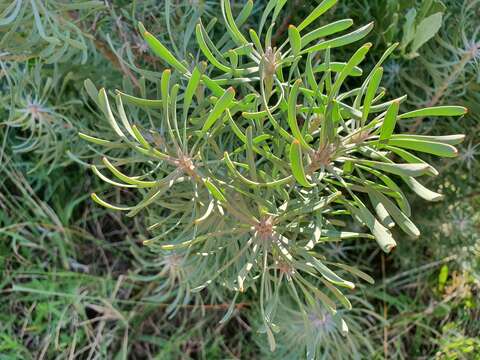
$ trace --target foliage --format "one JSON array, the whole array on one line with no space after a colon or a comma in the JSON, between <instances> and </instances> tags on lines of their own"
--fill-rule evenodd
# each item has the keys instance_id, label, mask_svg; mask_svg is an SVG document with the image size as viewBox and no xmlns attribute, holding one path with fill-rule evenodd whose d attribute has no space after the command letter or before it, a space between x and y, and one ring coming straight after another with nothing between
<instances>
[{"instance_id":1,"label":"foliage","mask_svg":"<svg viewBox=\"0 0 480 360\"><path fill-rule=\"evenodd\" d=\"M411 118L464 115L466 108L456 106L432 107L399 114L399 105L405 98L383 101L384 90L379 88L383 70L381 66L397 45L389 47L359 87L343 89L347 77L361 74L360 64L371 47L369 43L361 46L347 62L330 62L330 50L360 40L372 29L370 24L342 35L337 34L352 25L346 19L314 29L307 33L305 29L333 5L335 1L324 1L297 27L290 25L287 38L278 48L273 46L271 36L275 21L285 2L271 1L262 14L258 31L249 29L250 41L239 30L253 7L250 1L235 20L228 1L221 1L223 20L230 38L215 43L201 21L196 28L196 38L201 52L208 62L192 63L182 62L140 24L140 31L154 53L187 80L182 84L169 69L163 71L160 81L160 100L141 99L119 92L115 96L117 116L113 111L105 90L97 91L89 81L86 86L92 98L98 104L119 140L108 140L81 133L83 139L110 149L128 148L132 151L128 157L119 158L115 149L110 159L103 157L103 164L120 182L107 178L95 165L91 169L106 182L125 189L136 188L142 196L135 206L112 205L94 193L92 199L111 210L127 211L127 216L133 217L151 204L164 219L149 226L160 234L143 242L154 249L181 251L181 257L198 257L199 264L191 282L196 292L219 283L241 294L250 287L259 293L260 312L271 350L275 350L274 334L282 327L275 323L283 282L303 315L319 299L331 316L337 314L335 303L323 293L328 291L350 310L351 304L338 287L353 289L356 285L330 269L335 268L370 281L370 277L345 264L329 262L320 252L322 243L360 237L375 239L383 251L388 252L397 245L389 229L396 224L409 236L418 237L420 232L408 218L411 210L404 193L390 175L398 176L418 195L432 202L443 197L425 187L414 178L423 175L437 175L438 171L409 151L448 157L457 156L454 146L463 140L463 135L429 137L394 133L396 122ZM156 128L146 132L130 122L122 101L145 107ZM337 216L346 216L368 228L371 234L339 230ZM130 176L118 166L139 163L144 170L141 175ZM315 352L311 348L307 353L308 358L315 358ZM364 205L367 198L376 216ZM347 329L345 321L339 317L340 327ZM332 36L314 43L318 38ZM271 15L271 25L265 22Z\"/></svg>"},{"instance_id":2,"label":"foliage","mask_svg":"<svg viewBox=\"0 0 480 360\"><path fill-rule=\"evenodd\" d=\"M1 251L0 358L283 358L292 359L311 358L474 358L478 352L480 268L478 181L478 0L326 1L243 2L178 0L125 2L16 0L0 2L0 223ZM398 243L395 251L387 256L373 239L380 229L362 225L373 217L385 230L382 238ZM463 109L446 105L455 103L470 109L463 117L429 116L401 117L425 107L459 114ZM436 193L415 186L413 191L398 171L412 171L410 163L425 168L421 183ZM93 203L88 195L93 191L97 200L132 208L128 217ZM451 143L462 139L444 135L466 133L455 160L435 156L453 154ZM429 203L414 192L419 191L425 196L443 200ZM375 26L353 26L375 20ZM140 20L150 33L136 27ZM396 118L389 134L388 119ZM313 160L323 162L319 168L312 167ZM316 45L318 51L304 51Z\"/></svg>"},{"instance_id":3,"label":"foliage","mask_svg":"<svg viewBox=\"0 0 480 360\"><path fill-rule=\"evenodd\" d=\"M0 6L1 17L0 26L0 32L3 33L0 47L15 59L42 58L48 64L70 61L80 53L82 64L88 60L88 43L91 37L75 24L81 20L74 17L75 12L84 10L86 15L93 13L103 6L102 1L50 1L46 2L38 0L27 1L23 0L17 0L10 2L3 2Z\"/></svg>"}]
</instances>

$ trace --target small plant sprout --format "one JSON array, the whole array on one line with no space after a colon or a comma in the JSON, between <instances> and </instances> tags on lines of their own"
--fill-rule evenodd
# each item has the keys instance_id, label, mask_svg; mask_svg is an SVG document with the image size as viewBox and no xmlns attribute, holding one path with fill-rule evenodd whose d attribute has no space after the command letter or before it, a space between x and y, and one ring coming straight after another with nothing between
<instances>
[{"instance_id":1,"label":"small plant sprout","mask_svg":"<svg viewBox=\"0 0 480 360\"><path fill-rule=\"evenodd\" d=\"M281 304L291 304L290 311L298 311L309 327L322 328L326 336L332 336L334 323L345 333L349 327L337 305L351 309L347 294L359 284L357 278L372 282L370 276L347 264L333 262L324 256L322 248L331 242L376 241L383 252L390 253L397 245L392 231L397 229L414 239L421 234L410 218L411 211L405 188L426 200L437 201L442 195L426 188L419 179L438 175L438 170L421 158L423 154L449 158L457 156L456 145L462 142L464 135L431 136L396 133L397 125L409 119L424 117L453 117L465 115L466 109L460 106L435 106L402 113L399 107L406 97L388 99L382 86L383 66L398 44L391 45L367 74L360 67L373 45L360 42L374 28L372 23L357 28L347 19L318 27L319 17L336 4L337 0L323 0L302 22L290 25L283 39L273 37L279 15L286 1L269 0L256 29L244 29L242 25L252 10L252 0L247 1L241 13L233 15L230 0L220 0L225 37L214 38L214 26L205 26L200 19L195 29L199 50L192 58L179 59L140 23L139 30L152 51L169 69L163 71L159 81L161 99L146 99L118 91L112 106L106 89L97 91L91 82L87 84L113 130L107 139L80 133L81 138L105 148L107 155L91 169L114 187L123 188L127 205L113 204L106 194L91 196L96 202L112 210L125 211L130 218L145 210L159 221L150 225L153 235L144 245L176 254L180 250L197 264L194 292L210 288L213 283L227 287L237 295L250 290L258 296L258 305L271 350L276 348L275 334L289 326L275 320ZM156 126L145 131L124 106L124 102L149 114ZM335 58L336 48L358 43L352 57L339 61ZM315 358L313 347L320 339L316 337L307 352L308 358ZM118 147L128 150L122 158L118 157ZM360 231L352 231L353 223L359 225ZM129 203L136 195L140 199L135 203Z\"/></svg>"}]
</instances>

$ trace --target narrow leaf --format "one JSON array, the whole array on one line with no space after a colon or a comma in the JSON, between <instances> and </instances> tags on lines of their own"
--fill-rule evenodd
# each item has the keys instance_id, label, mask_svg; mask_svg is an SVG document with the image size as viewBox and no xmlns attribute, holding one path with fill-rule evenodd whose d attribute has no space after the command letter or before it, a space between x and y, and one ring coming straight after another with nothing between
<instances>
[{"instance_id":1,"label":"narrow leaf","mask_svg":"<svg viewBox=\"0 0 480 360\"><path fill-rule=\"evenodd\" d=\"M292 143L290 147L290 163L293 175L299 184L305 187L311 187L315 185L310 184L306 178L303 164L302 155L301 144L296 138Z\"/></svg>"},{"instance_id":2,"label":"narrow leaf","mask_svg":"<svg viewBox=\"0 0 480 360\"><path fill-rule=\"evenodd\" d=\"M442 157L455 157L458 155L458 151L454 146L447 144L432 142L414 139L402 138L389 139L389 145L408 149L431 154Z\"/></svg>"},{"instance_id":3,"label":"narrow leaf","mask_svg":"<svg viewBox=\"0 0 480 360\"><path fill-rule=\"evenodd\" d=\"M371 106L376 94L380 84L383 74L383 68L379 67L374 71L366 89L365 98L364 102L363 107L362 125L365 124L369 114Z\"/></svg>"},{"instance_id":4,"label":"narrow leaf","mask_svg":"<svg viewBox=\"0 0 480 360\"><path fill-rule=\"evenodd\" d=\"M442 24L442 18L443 14L440 12L432 15L422 20L416 29L414 38L411 47L411 52L416 53L418 49L434 36L439 30Z\"/></svg>"},{"instance_id":5,"label":"narrow leaf","mask_svg":"<svg viewBox=\"0 0 480 360\"><path fill-rule=\"evenodd\" d=\"M353 162L362 164L380 170L401 176L410 176L414 177L423 175L429 172L429 166L426 164L400 164L379 162L377 161L352 159Z\"/></svg>"},{"instance_id":6,"label":"narrow leaf","mask_svg":"<svg viewBox=\"0 0 480 360\"><path fill-rule=\"evenodd\" d=\"M298 27L298 30L301 31L314 21L323 14L336 4L338 0L324 0L302 21Z\"/></svg>"},{"instance_id":7,"label":"narrow leaf","mask_svg":"<svg viewBox=\"0 0 480 360\"><path fill-rule=\"evenodd\" d=\"M288 99L288 114L287 119L291 130L295 138L301 143L302 147L307 148L305 149L310 149L310 147L303 137L298 125L297 120L297 115L296 111L298 92L300 86L302 82L299 78L294 84L294 85L291 89Z\"/></svg>"},{"instance_id":8,"label":"narrow leaf","mask_svg":"<svg viewBox=\"0 0 480 360\"><path fill-rule=\"evenodd\" d=\"M444 196L441 194L430 190L424 186L422 184L412 177L403 177L404 182L419 196L424 199L428 201L438 201L442 200Z\"/></svg>"},{"instance_id":9,"label":"narrow leaf","mask_svg":"<svg viewBox=\"0 0 480 360\"><path fill-rule=\"evenodd\" d=\"M295 26L291 25L288 28L288 35L293 55L296 56L300 53L301 49L301 39L300 34L298 30Z\"/></svg>"},{"instance_id":10,"label":"narrow leaf","mask_svg":"<svg viewBox=\"0 0 480 360\"><path fill-rule=\"evenodd\" d=\"M412 111L403 114L398 117L401 119L405 119L418 117L445 116L460 116L466 114L468 110L464 107L460 106L439 106L435 107L430 107Z\"/></svg>"},{"instance_id":11,"label":"narrow leaf","mask_svg":"<svg viewBox=\"0 0 480 360\"><path fill-rule=\"evenodd\" d=\"M123 211L127 211L131 209L131 207L125 207L117 206L110 204L98 197L98 195L94 193L92 193L91 196L92 200L93 200L100 205L110 209L113 210Z\"/></svg>"},{"instance_id":12,"label":"narrow leaf","mask_svg":"<svg viewBox=\"0 0 480 360\"><path fill-rule=\"evenodd\" d=\"M207 178L204 182L205 185L209 191L212 196L216 199L221 202L225 202L226 200L222 192L208 179Z\"/></svg>"},{"instance_id":13,"label":"narrow leaf","mask_svg":"<svg viewBox=\"0 0 480 360\"><path fill-rule=\"evenodd\" d=\"M162 106L162 100L154 100L139 98L122 92L116 89L116 93L120 95L126 102L131 104L136 105L143 107L150 108L154 108L154 109L163 107Z\"/></svg>"},{"instance_id":14,"label":"narrow leaf","mask_svg":"<svg viewBox=\"0 0 480 360\"><path fill-rule=\"evenodd\" d=\"M313 41L319 38L322 38L347 29L353 25L353 20L349 19L342 19L344 20L339 20L321 27L310 32L305 35L301 37L301 46L302 48L306 46Z\"/></svg>"},{"instance_id":15,"label":"narrow leaf","mask_svg":"<svg viewBox=\"0 0 480 360\"><path fill-rule=\"evenodd\" d=\"M230 68L227 66L221 63L217 59L212 53L209 48L204 38L204 31L202 28L202 24L198 23L196 27L196 36L199 47L210 63L222 71L227 73L230 72Z\"/></svg>"},{"instance_id":16,"label":"narrow leaf","mask_svg":"<svg viewBox=\"0 0 480 360\"><path fill-rule=\"evenodd\" d=\"M143 37L154 53L162 59L168 64L172 66L183 74L185 75L189 73L188 69L178 60L175 57L163 44L150 33L146 30L142 23L139 24L140 31Z\"/></svg>"},{"instance_id":17,"label":"narrow leaf","mask_svg":"<svg viewBox=\"0 0 480 360\"><path fill-rule=\"evenodd\" d=\"M411 139L441 143L453 145L457 145L463 142L465 135L461 134L441 136L429 136L423 135L401 134L396 134L392 136L392 139L402 139L406 138Z\"/></svg>"},{"instance_id":18,"label":"narrow leaf","mask_svg":"<svg viewBox=\"0 0 480 360\"><path fill-rule=\"evenodd\" d=\"M387 111L381 128L379 140L382 143L389 139L393 133L396 123L399 107L399 102L396 101L392 102Z\"/></svg>"},{"instance_id":19,"label":"narrow leaf","mask_svg":"<svg viewBox=\"0 0 480 360\"><path fill-rule=\"evenodd\" d=\"M342 36L332 39L324 41L321 41L317 44L302 51L302 53L307 53L320 51L329 48L335 48L347 45L357 41L367 36L369 32L373 29L373 22L352 32Z\"/></svg>"},{"instance_id":20,"label":"narrow leaf","mask_svg":"<svg viewBox=\"0 0 480 360\"><path fill-rule=\"evenodd\" d=\"M230 86L224 93L216 103L214 107L207 118L202 129L203 134L207 132L211 128L226 109L231 105L235 95L235 90Z\"/></svg>"}]
</instances>

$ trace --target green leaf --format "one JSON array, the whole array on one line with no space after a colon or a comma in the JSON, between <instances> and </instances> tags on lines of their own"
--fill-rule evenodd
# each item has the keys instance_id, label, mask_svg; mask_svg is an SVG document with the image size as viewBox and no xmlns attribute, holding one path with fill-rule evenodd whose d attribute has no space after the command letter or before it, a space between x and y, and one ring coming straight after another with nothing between
<instances>
[{"instance_id":1,"label":"green leaf","mask_svg":"<svg viewBox=\"0 0 480 360\"><path fill-rule=\"evenodd\" d=\"M16 1L15 2L15 7L10 13L8 16L6 16L8 8L8 6L2 14L2 18L0 20L0 26L5 26L13 22L17 17L22 7L22 1L18 0ZM13 7L13 2L11 2L10 9Z\"/></svg>"},{"instance_id":2,"label":"green leaf","mask_svg":"<svg viewBox=\"0 0 480 360\"><path fill-rule=\"evenodd\" d=\"M398 117L401 119L405 119L418 117L449 116L460 116L466 114L468 110L464 107L460 106L438 106L434 107L430 107L412 111L403 114Z\"/></svg>"},{"instance_id":3,"label":"green leaf","mask_svg":"<svg viewBox=\"0 0 480 360\"><path fill-rule=\"evenodd\" d=\"M345 239L366 238L374 238L373 235L364 233L352 232L346 231L342 231L326 229L322 229L321 232L321 240L330 242L331 241L340 241Z\"/></svg>"},{"instance_id":4,"label":"green leaf","mask_svg":"<svg viewBox=\"0 0 480 360\"><path fill-rule=\"evenodd\" d=\"M225 24L227 28L227 30L230 34L232 38L239 46L248 44L248 42L244 36L240 32L236 24L233 16L231 10L230 0L221 0L221 7L223 16L225 20Z\"/></svg>"},{"instance_id":5,"label":"green leaf","mask_svg":"<svg viewBox=\"0 0 480 360\"><path fill-rule=\"evenodd\" d=\"M317 66L313 69L313 72L326 72L328 69L332 72L338 72L336 73L342 72L345 67L347 64L346 63L338 62L330 62L329 67L330 68L327 68L327 64L324 63ZM360 67L354 66L351 70L348 76L360 76L364 73Z\"/></svg>"},{"instance_id":6,"label":"green leaf","mask_svg":"<svg viewBox=\"0 0 480 360\"><path fill-rule=\"evenodd\" d=\"M350 159L355 163L359 163L363 165L369 166L373 168L401 176L410 176L414 177L419 176L426 174L429 170L429 166L426 164L403 164L387 163L375 161L368 160L354 159Z\"/></svg>"},{"instance_id":7,"label":"green leaf","mask_svg":"<svg viewBox=\"0 0 480 360\"><path fill-rule=\"evenodd\" d=\"M446 264L444 264L441 268L439 273L438 280L438 287L439 291L443 291L443 290L448 279L449 269L448 265Z\"/></svg>"},{"instance_id":8,"label":"green leaf","mask_svg":"<svg viewBox=\"0 0 480 360\"><path fill-rule=\"evenodd\" d=\"M328 281L321 279L323 284L329 289L340 302L347 310L351 310L352 308L351 302L345 296L343 293Z\"/></svg>"},{"instance_id":9,"label":"green leaf","mask_svg":"<svg viewBox=\"0 0 480 360\"><path fill-rule=\"evenodd\" d=\"M439 30L442 24L442 20L443 14L441 13L436 13L422 20L416 29L414 38L411 45L411 52L416 53L418 49L434 36Z\"/></svg>"},{"instance_id":10,"label":"green leaf","mask_svg":"<svg viewBox=\"0 0 480 360\"><path fill-rule=\"evenodd\" d=\"M79 132L78 134L81 139L100 145L106 146L110 145L114 145L115 144L111 141L106 140L98 138L82 133Z\"/></svg>"},{"instance_id":11,"label":"green leaf","mask_svg":"<svg viewBox=\"0 0 480 360\"><path fill-rule=\"evenodd\" d=\"M464 134L449 135L443 136L429 136L423 135L403 134L396 134L390 137L393 139L413 139L417 140L433 142L455 145L462 143L465 138Z\"/></svg>"},{"instance_id":12,"label":"green leaf","mask_svg":"<svg viewBox=\"0 0 480 360\"><path fill-rule=\"evenodd\" d=\"M408 201L406 197L398 185L389 177L382 172L360 165L359 166L360 168L369 172L379 178L393 193L398 205L407 216L411 216L411 209Z\"/></svg>"},{"instance_id":13,"label":"green leaf","mask_svg":"<svg viewBox=\"0 0 480 360\"><path fill-rule=\"evenodd\" d=\"M371 43L367 43L362 46L354 53L345 66L339 74L333 86L330 94L328 99L331 99L337 95L340 89L340 88L344 81L354 68L364 60L367 53L370 49L372 45Z\"/></svg>"},{"instance_id":14,"label":"green leaf","mask_svg":"<svg viewBox=\"0 0 480 360\"><path fill-rule=\"evenodd\" d=\"M125 175L121 172L112 164L110 162L106 157L103 157L102 160L105 165L112 173L114 175L119 179L123 181L128 184L135 185L144 188L153 187L157 185L157 181L144 181L133 178Z\"/></svg>"},{"instance_id":15,"label":"green leaf","mask_svg":"<svg viewBox=\"0 0 480 360\"><path fill-rule=\"evenodd\" d=\"M313 262L313 265L322 276L327 280L333 284L351 289L355 289L355 285L351 282L343 279L331 270L319 260L312 256L308 258Z\"/></svg>"},{"instance_id":16,"label":"green leaf","mask_svg":"<svg viewBox=\"0 0 480 360\"><path fill-rule=\"evenodd\" d=\"M189 74L188 69L178 60L175 57L163 44L150 33L146 30L142 23L139 24L140 31L143 37L154 53L162 59L168 64L172 66L183 74L185 75Z\"/></svg>"},{"instance_id":17,"label":"green leaf","mask_svg":"<svg viewBox=\"0 0 480 360\"><path fill-rule=\"evenodd\" d=\"M307 53L320 51L329 48L335 48L347 45L357 41L363 38L368 35L373 28L373 22L372 22L352 32L342 36L332 39L324 41L320 41L318 44L308 48L302 51L302 53Z\"/></svg>"},{"instance_id":18,"label":"green leaf","mask_svg":"<svg viewBox=\"0 0 480 360\"><path fill-rule=\"evenodd\" d=\"M193 97L197 89L200 82L201 77L201 73L198 67L199 66L196 66L193 71L191 76L188 82L187 87L184 94L183 109L183 114L185 118L188 114L188 110L192 102Z\"/></svg>"},{"instance_id":19,"label":"green leaf","mask_svg":"<svg viewBox=\"0 0 480 360\"><path fill-rule=\"evenodd\" d=\"M458 151L454 146L447 144L432 142L414 139L402 138L390 138L389 142L388 140L389 145L408 149L431 154L442 157L455 157L458 155Z\"/></svg>"},{"instance_id":20,"label":"green leaf","mask_svg":"<svg viewBox=\"0 0 480 360\"><path fill-rule=\"evenodd\" d=\"M234 99L235 94L235 90L230 86L224 93L216 103L214 107L207 118L202 129L202 134L205 134L214 124L226 109L228 109L232 103Z\"/></svg>"},{"instance_id":21,"label":"green leaf","mask_svg":"<svg viewBox=\"0 0 480 360\"><path fill-rule=\"evenodd\" d=\"M293 55L295 56L299 55L299 54L301 50L301 39L300 34L298 30L295 26L291 25L288 28L288 35Z\"/></svg>"},{"instance_id":22,"label":"green leaf","mask_svg":"<svg viewBox=\"0 0 480 360\"><path fill-rule=\"evenodd\" d=\"M255 182L257 179L256 166L255 161L255 157L253 149L254 148L253 139L253 133L252 126L249 126L246 131L246 156L249 169L250 175Z\"/></svg>"},{"instance_id":23,"label":"green leaf","mask_svg":"<svg viewBox=\"0 0 480 360\"><path fill-rule=\"evenodd\" d=\"M350 211L355 216L370 229L380 247L384 252L388 253L396 247L396 243L392 236L390 231L384 227L355 195L355 202L358 206L358 207L351 204L344 204Z\"/></svg>"},{"instance_id":24,"label":"green leaf","mask_svg":"<svg viewBox=\"0 0 480 360\"><path fill-rule=\"evenodd\" d=\"M206 87L207 87L212 91L213 95L219 97L223 95L225 91L224 89L213 80L208 77L207 75L203 74L202 73L201 79Z\"/></svg>"},{"instance_id":25,"label":"green leaf","mask_svg":"<svg viewBox=\"0 0 480 360\"><path fill-rule=\"evenodd\" d=\"M239 26L240 26L245 23L245 22L250 16L253 9L253 0L247 0L247 1L244 5L243 3L243 7L241 11L237 17L235 21L238 27Z\"/></svg>"},{"instance_id":26,"label":"green leaf","mask_svg":"<svg viewBox=\"0 0 480 360\"><path fill-rule=\"evenodd\" d=\"M122 92L116 89L116 93L120 95L126 102L131 104L140 106L142 107L158 109L156 108L162 108L162 100L154 100L139 98Z\"/></svg>"},{"instance_id":27,"label":"green leaf","mask_svg":"<svg viewBox=\"0 0 480 360\"><path fill-rule=\"evenodd\" d=\"M379 67L374 71L366 89L365 98L363 106L362 115L362 125L365 124L369 114L371 106L376 94L383 76L383 68Z\"/></svg>"},{"instance_id":28,"label":"green leaf","mask_svg":"<svg viewBox=\"0 0 480 360\"><path fill-rule=\"evenodd\" d=\"M224 159L227 166L232 173L242 181L247 184L254 187L259 187L263 186L268 187L272 187L284 185L289 182L293 179L291 176L278 180L270 182L262 183L253 181L243 176L236 168L234 164L231 160L227 152L225 152L224 155Z\"/></svg>"},{"instance_id":29,"label":"green leaf","mask_svg":"<svg viewBox=\"0 0 480 360\"><path fill-rule=\"evenodd\" d=\"M295 80L295 82L292 88L291 88L288 100L288 113L287 120L290 128L295 138L301 143L302 147L307 148L305 149L310 149L310 147L303 137L298 125L297 120L297 115L296 111L298 92L300 86L302 82L301 79Z\"/></svg>"},{"instance_id":30,"label":"green leaf","mask_svg":"<svg viewBox=\"0 0 480 360\"><path fill-rule=\"evenodd\" d=\"M256 33L254 29L249 29L249 34L251 39L253 43L257 49L258 51L263 52L263 49L259 38L257 33Z\"/></svg>"},{"instance_id":31,"label":"green leaf","mask_svg":"<svg viewBox=\"0 0 480 360\"><path fill-rule=\"evenodd\" d=\"M134 138L146 149L149 150L151 149L151 146L143 136L136 125L134 125L130 128L132 129Z\"/></svg>"},{"instance_id":32,"label":"green leaf","mask_svg":"<svg viewBox=\"0 0 480 360\"><path fill-rule=\"evenodd\" d=\"M406 13L405 18L405 22L403 26L403 35L401 43L403 48L404 50L413 39L415 35L415 26L414 24L417 13L415 8L412 8Z\"/></svg>"},{"instance_id":33,"label":"green leaf","mask_svg":"<svg viewBox=\"0 0 480 360\"><path fill-rule=\"evenodd\" d=\"M221 191L212 183L210 179L206 179L204 182L204 184L207 188L211 195L217 200L221 202L226 202L226 199Z\"/></svg>"},{"instance_id":34,"label":"green leaf","mask_svg":"<svg viewBox=\"0 0 480 360\"><path fill-rule=\"evenodd\" d=\"M413 222L390 200L384 195L380 192L373 189L370 189L381 202L385 208L391 216L397 225L399 225L402 230L409 235L413 237L418 237L420 234L420 232Z\"/></svg>"},{"instance_id":35,"label":"green leaf","mask_svg":"<svg viewBox=\"0 0 480 360\"><path fill-rule=\"evenodd\" d=\"M308 84L311 89L316 91L318 86L313 69L312 62L313 58L313 54L311 52L307 57L306 64L305 73L307 81Z\"/></svg>"},{"instance_id":36,"label":"green leaf","mask_svg":"<svg viewBox=\"0 0 480 360\"><path fill-rule=\"evenodd\" d=\"M403 177L404 182L419 196L424 199L428 201L438 201L442 200L444 196L443 195L430 190L424 186L415 179L412 177Z\"/></svg>"},{"instance_id":37,"label":"green leaf","mask_svg":"<svg viewBox=\"0 0 480 360\"><path fill-rule=\"evenodd\" d=\"M262 31L268 16L273 9L274 9L278 2L278 0L269 0L268 4L266 5L261 17L259 27L258 33L262 34Z\"/></svg>"},{"instance_id":38,"label":"green leaf","mask_svg":"<svg viewBox=\"0 0 480 360\"><path fill-rule=\"evenodd\" d=\"M123 139L127 138L118 125L113 114L111 110L106 92L104 88L103 88L99 91L98 96L98 103L103 112L107 119L110 125L117 135Z\"/></svg>"},{"instance_id":39,"label":"green leaf","mask_svg":"<svg viewBox=\"0 0 480 360\"><path fill-rule=\"evenodd\" d=\"M305 187L311 187L315 185L310 184L306 178L304 169L303 165L301 145L299 141L296 138L292 143L290 147L290 162L292 173L295 178L299 184Z\"/></svg>"},{"instance_id":40,"label":"green leaf","mask_svg":"<svg viewBox=\"0 0 480 360\"><path fill-rule=\"evenodd\" d=\"M119 114L122 123L124 127L131 136L135 138L135 135L130 124L126 114L125 111L123 104L122 99L120 94L117 94L115 98L116 102L117 110Z\"/></svg>"},{"instance_id":41,"label":"green leaf","mask_svg":"<svg viewBox=\"0 0 480 360\"><path fill-rule=\"evenodd\" d=\"M235 304L239 293L237 292L234 297L227 311L220 321L219 320L219 324L223 324L227 322L231 317L235 309Z\"/></svg>"},{"instance_id":42,"label":"green leaf","mask_svg":"<svg viewBox=\"0 0 480 360\"><path fill-rule=\"evenodd\" d=\"M98 105L98 95L99 91L98 90L94 84L90 79L86 79L84 82L84 86L90 98ZM21 1L18 1L18 3L21 3Z\"/></svg>"},{"instance_id":43,"label":"green leaf","mask_svg":"<svg viewBox=\"0 0 480 360\"><path fill-rule=\"evenodd\" d=\"M391 151L402 158L404 160L410 163L419 163L426 164L430 167L429 174L435 176L439 175L438 171L432 166L424 161L418 157L403 149L387 145L383 147L386 148L384 149Z\"/></svg>"},{"instance_id":44,"label":"green leaf","mask_svg":"<svg viewBox=\"0 0 480 360\"><path fill-rule=\"evenodd\" d=\"M323 26L308 33L301 38L301 46L302 48L306 46L314 40L328 36L347 29L353 25L353 20L349 19L342 19L344 20L339 20L329 24Z\"/></svg>"},{"instance_id":45,"label":"green leaf","mask_svg":"<svg viewBox=\"0 0 480 360\"><path fill-rule=\"evenodd\" d=\"M91 196L92 200L99 204L99 205L103 206L112 210L125 211L131 210L133 208L131 207L125 207L117 206L110 204L98 197L99 196L95 193L92 193Z\"/></svg>"},{"instance_id":46,"label":"green leaf","mask_svg":"<svg viewBox=\"0 0 480 360\"><path fill-rule=\"evenodd\" d=\"M204 38L204 33L206 34L205 30L204 30L202 25L201 22L197 24L196 29L196 36L198 44L201 50L206 57L210 62L213 65L222 71L228 73L230 72L230 68L219 61L216 58L212 53L209 48Z\"/></svg>"},{"instance_id":47,"label":"green leaf","mask_svg":"<svg viewBox=\"0 0 480 360\"><path fill-rule=\"evenodd\" d=\"M163 179L145 195L143 199L139 203L132 207L130 211L127 215L129 217L133 217L137 215L140 211L156 201L159 197L166 193L174 183L176 179L179 176L177 172L173 172Z\"/></svg>"},{"instance_id":48,"label":"green leaf","mask_svg":"<svg viewBox=\"0 0 480 360\"><path fill-rule=\"evenodd\" d=\"M364 272L354 267L352 267L342 263L333 263L331 264L341 268L362 279L371 284L375 284L375 280L370 276Z\"/></svg>"},{"instance_id":49,"label":"green leaf","mask_svg":"<svg viewBox=\"0 0 480 360\"><path fill-rule=\"evenodd\" d=\"M272 25L275 23L278 16L283 8L287 2L287 0L276 0L276 5L271 19Z\"/></svg>"},{"instance_id":50,"label":"green leaf","mask_svg":"<svg viewBox=\"0 0 480 360\"><path fill-rule=\"evenodd\" d=\"M324 0L302 21L298 27L298 31L301 31L314 21L323 14L336 4L338 0Z\"/></svg>"},{"instance_id":51,"label":"green leaf","mask_svg":"<svg viewBox=\"0 0 480 360\"><path fill-rule=\"evenodd\" d=\"M129 188L138 188L138 186L129 184L120 183L112 180L107 177L100 172L96 166L92 165L91 168L92 172L101 179L106 182L110 184L118 187Z\"/></svg>"},{"instance_id":52,"label":"green leaf","mask_svg":"<svg viewBox=\"0 0 480 360\"><path fill-rule=\"evenodd\" d=\"M377 192L375 192L373 188L369 186L367 186L368 196L369 194L370 201L381 223L387 228L392 228L395 224L389 213L381 201L381 199L377 196Z\"/></svg>"},{"instance_id":53,"label":"green leaf","mask_svg":"<svg viewBox=\"0 0 480 360\"><path fill-rule=\"evenodd\" d=\"M399 102L397 101L392 102L387 111L383 122L381 128L379 139L380 143L386 142L392 135L395 128L399 107Z\"/></svg>"}]
</instances>

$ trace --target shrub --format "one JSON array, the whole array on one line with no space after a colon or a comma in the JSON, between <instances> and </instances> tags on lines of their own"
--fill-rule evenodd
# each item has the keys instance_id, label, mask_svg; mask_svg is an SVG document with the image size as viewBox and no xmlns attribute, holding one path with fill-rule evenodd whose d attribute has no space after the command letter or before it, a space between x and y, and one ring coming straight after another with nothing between
<instances>
[{"instance_id":1,"label":"shrub","mask_svg":"<svg viewBox=\"0 0 480 360\"><path fill-rule=\"evenodd\" d=\"M348 310L353 306L343 292L355 288L354 277L373 282L370 276L347 264L329 260L324 251L326 244L359 238L376 240L381 249L388 254L397 244L391 231L397 227L411 237L419 237L419 231L409 218L411 211L402 183L426 201L438 201L442 195L426 188L416 179L421 176L435 176L439 171L416 155L422 153L443 157L455 157L463 135L429 136L395 133L396 124L408 119L423 117L462 116L467 110L459 106L437 106L401 113L398 107L406 98L385 99L386 90L380 86L384 62L397 46L390 46L361 83L357 79L364 74L360 66L372 45L365 43L348 59L342 62L332 61L334 49L359 41L371 31L373 23L351 31L352 21L346 18L314 29L312 24L337 1L324 0L297 26L289 25L287 38L278 45L271 34L285 1L271 0L265 8L257 31L249 28L248 37L240 30L253 9L252 1L247 1L242 11L235 18L228 0L221 0L224 36L212 38L214 23L196 25L195 33L199 49L198 55L179 60L140 24L139 29L152 51L175 71L166 68L159 76L160 99L147 99L117 91L113 107L105 89L97 90L91 81L86 82L86 89L102 111L112 129L111 137L105 139L81 133L80 137L107 149L101 163L91 167L100 178L120 189L127 198L139 196L140 200L134 205L118 205L93 193L92 199L111 210L125 211L130 218L145 210L152 221L148 226L154 235L143 243L154 251L161 252L195 265L182 275L182 283L187 292L195 293L222 285L236 293L224 321L231 315L237 297L248 290L256 296L262 321L261 331L266 333L271 350L275 349L274 333L289 325L276 322L280 306L293 303L308 324L308 309L321 307L346 332L347 323L336 309L337 301ZM135 109L135 118L143 114L150 124L150 129L130 120L124 103ZM315 358L314 346L309 346L308 358ZM105 169L117 179L105 176Z\"/></svg>"}]
</instances>

